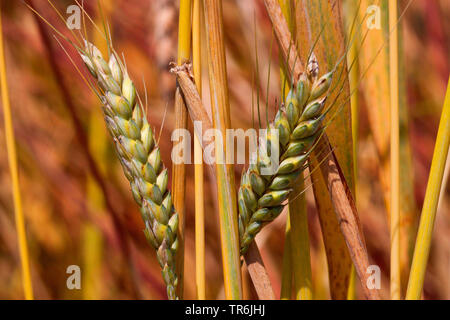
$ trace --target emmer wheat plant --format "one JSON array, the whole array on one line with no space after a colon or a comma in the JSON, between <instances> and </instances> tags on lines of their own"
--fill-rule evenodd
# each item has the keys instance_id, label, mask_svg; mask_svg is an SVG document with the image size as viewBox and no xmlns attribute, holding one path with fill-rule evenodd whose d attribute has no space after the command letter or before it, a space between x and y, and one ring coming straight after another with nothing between
<instances>
[{"instance_id":1,"label":"emmer wheat plant","mask_svg":"<svg viewBox=\"0 0 450 320\"><path fill-rule=\"evenodd\" d=\"M375 110L368 110L370 125L384 176L388 177L386 149L390 149L392 182L383 184L387 211L391 211L391 240L385 242L391 253L388 276L383 275L391 287L391 299L402 298L410 262L404 258L413 254L403 246L402 234L407 230L400 224L406 216L399 204L403 203L399 165L408 156L402 155L402 109L406 93L399 87L402 83L399 44L402 40L396 29L403 14L395 0L358 0L352 14L344 13L351 24L347 38L341 24L341 0L254 0L263 4L271 25L272 39L277 41L280 60L280 104L269 124L270 62L267 75L266 129L240 178L240 185L236 189L234 164L217 162L208 168L210 186L205 183L201 158L206 136L197 136L195 142L195 219L189 220L194 212L188 204L191 194L186 192L190 179L186 163L172 163L172 171L163 165L157 138L147 119L147 98L141 99L131 78L124 59L114 50L107 20L114 15L111 11L105 19L100 0L98 8L99 17L92 19L95 6L75 0L83 15L83 30L73 31L74 43L36 11L32 9L56 34L74 47L92 77L85 77L64 47L59 43L84 80L100 100L107 130L112 138L115 151L143 220L145 238L156 251L168 299L183 299L195 293L199 300L218 292L218 298L239 299L256 295L261 299L275 299L274 268L282 269L280 299L314 299L318 298L353 299L356 291L367 299L379 299L382 290L368 287L368 269L377 258L370 250L374 242L370 239L367 247L358 211L362 202L357 188L364 180L358 181L358 143L361 132L358 128L359 108L358 90L364 91L366 103ZM202 122L202 129L213 129L223 137L233 127L232 120L235 111L231 106L236 96L243 95L236 69L248 76L255 71L241 70L240 59L228 54L227 41L234 41L235 36L228 32L230 8L239 7L245 12L248 2L213 0L171 0L170 12L176 11L175 3L179 3L178 58L172 69L176 86L173 97L174 109L169 118L174 120L173 129L190 130L189 120ZM421 296L448 147L449 93L442 117L419 230L406 298L417 299ZM261 256L272 254L265 245L261 255L255 238L262 229L281 214L288 204L286 226L271 224L284 243L282 268L270 259L266 270ZM213 223L210 202L214 202L218 221L215 234L222 261L215 264L223 273L222 287L210 283L211 279L205 230ZM0 41L0 72L8 142L8 156L15 158L10 112L7 92L3 48ZM18 216L18 230L24 270L23 277L27 298L32 296L23 220ZM383 32L355 30L365 28L368 6L379 6L383 16ZM256 22L261 16L254 12L256 72L252 77L251 95L256 86L259 118L260 83ZM358 87L379 53L386 68L367 75L373 79L384 73L376 87L368 81L365 88ZM195 222L195 282L183 265L190 262L189 230ZM130 265L139 290L143 277L137 255L125 254L124 258ZM374 127L385 128L377 122L390 122L391 148L385 148ZM219 159L235 149L228 141L221 145L217 136L213 138L215 156ZM85 18L91 21L108 46L103 48L96 37L90 43ZM17 164L13 160L11 168L15 197L18 204L18 185ZM215 189L216 201L206 201L207 186ZM210 102L210 113L202 98L202 86ZM51 0L47 0L64 23L65 19ZM135 66L139 60L133 51L129 61ZM163 85L152 86L152 93L165 90ZM131 230L124 229L124 236L133 240ZM209 85L203 82L203 73L209 73ZM169 172L172 172L172 193L169 190ZM236 55L248 64L252 58ZM375 52L375 57L368 57L366 51ZM115 215L110 204L104 208ZM320 225L321 235L317 236L316 225ZM376 39L364 47L364 41ZM408 229L408 239L415 234ZM309 220L316 213L317 221ZM272 43L268 57L271 62ZM104 32L96 25L103 24ZM369 95L377 98L374 104ZM329 282L323 286L321 278Z\"/></svg>"},{"instance_id":2,"label":"emmer wheat plant","mask_svg":"<svg viewBox=\"0 0 450 320\"><path fill-rule=\"evenodd\" d=\"M176 289L178 280L175 261L178 243L177 238L178 216L172 204L171 192L167 189L168 183L168 173L161 161L161 157L154 133L147 120L145 111L124 65L113 51L110 55L107 63L104 59L100 51L92 44L85 40L84 49L77 50L88 69L96 81L98 88L98 94L102 102L106 125L115 143L117 154L125 175L129 181L134 199L139 204L142 217L145 223L145 228L144 232L148 241L157 251L157 257L162 269L162 274L167 287L167 294L170 299L176 299Z\"/></svg>"},{"instance_id":3,"label":"emmer wheat plant","mask_svg":"<svg viewBox=\"0 0 450 320\"><path fill-rule=\"evenodd\" d=\"M298 81L296 87L290 90L283 106L278 110L272 127L278 130L279 138L278 153L280 162L275 175L261 175L261 168L270 166L270 160L266 151L260 148L257 161L248 168L246 172L242 175L238 198L239 204L239 225L241 253L243 254L248 250L248 246L263 226L277 217L283 209L283 203L288 197L292 190L292 186L297 180L306 167L308 158L322 130L323 112L326 100L326 93L330 86L332 78L332 73L327 73L318 79L318 65L313 54L309 63L308 72L302 75ZM272 143L270 129L267 134L268 146Z\"/></svg>"}]
</instances>

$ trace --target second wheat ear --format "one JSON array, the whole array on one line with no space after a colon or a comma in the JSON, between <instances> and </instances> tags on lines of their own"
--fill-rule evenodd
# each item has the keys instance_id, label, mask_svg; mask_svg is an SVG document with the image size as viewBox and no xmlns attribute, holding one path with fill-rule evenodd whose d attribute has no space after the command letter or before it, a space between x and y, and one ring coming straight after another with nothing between
<instances>
[{"instance_id":1,"label":"second wheat ear","mask_svg":"<svg viewBox=\"0 0 450 320\"><path fill-rule=\"evenodd\" d=\"M167 289L168 299L177 299L176 292L178 281L175 259L178 246L177 230L178 222L178 216L172 203L171 192L167 189L168 181L168 174L161 160L160 151L155 138L154 133L147 120L145 111L138 101L136 90L123 63L112 52L107 63L99 50L92 44L86 41L84 50L77 50L96 82L97 92L103 104L103 112L107 128L114 141L119 161L121 162L124 173L130 183L133 196L140 207L140 211L145 224L144 232L148 241L157 250L157 258L162 269L162 273Z\"/></svg>"},{"instance_id":2,"label":"second wheat ear","mask_svg":"<svg viewBox=\"0 0 450 320\"><path fill-rule=\"evenodd\" d=\"M328 90L330 86L333 74L329 72L318 79L318 64L313 55L309 63L307 73L302 75L298 81L296 86L291 89L283 105L279 110L266 136L268 146L273 144L271 130L278 130L279 141L275 142L279 152L279 165L275 174L263 175L261 169L272 166L269 159L270 147L265 150L260 146L255 164L251 164L247 170L242 176L238 195L240 246L241 254L245 254L254 238L264 225L274 220L283 210L285 201L290 195L292 186L305 168L309 157L323 129L322 122L325 115L324 108Z\"/></svg>"}]
</instances>

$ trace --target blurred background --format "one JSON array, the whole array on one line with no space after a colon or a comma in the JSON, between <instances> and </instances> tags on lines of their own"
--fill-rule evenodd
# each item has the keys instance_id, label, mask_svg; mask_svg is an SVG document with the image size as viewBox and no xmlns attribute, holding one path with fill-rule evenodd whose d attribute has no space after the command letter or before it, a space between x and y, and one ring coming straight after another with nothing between
<instances>
[{"instance_id":1,"label":"blurred background","mask_svg":"<svg viewBox=\"0 0 450 320\"><path fill-rule=\"evenodd\" d=\"M133 199L103 122L99 101L82 80L54 37L54 32L43 23L20 1L1 1L3 8L3 24L8 78L18 154L20 180L35 297L41 299L166 299L165 289L154 251L146 242L138 208ZM406 178L412 189L413 217L409 224L415 230L422 205L449 73L450 2L446 0L414 0L402 20L408 129L404 136L411 150L412 175ZM132 77L143 97L145 80L148 98L148 120L160 137L163 162L171 171L170 138L174 123L173 106L175 79L168 71L169 62L176 61L178 17L178 0L108 0L103 3L117 52L123 53ZM279 60L275 42L271 49L272 29L261 0L223 0L228 75L233 128L252 128L252 88L259 87L262 108L268 98L269 119L273 118L280 95ZM382 295L389 297L389 228L380 174L380 158L370 124L370 105L362 92L363 85L357 93L360 97L357 202L371 261L380 266L382 273ZM3 117L1 112L0 131L0 299L22 299L23 294L10 179L4 132ZM450 299L450 189L446 187L441 199L424 289L424 299ZM206 263L207 299L224 298L215 185L205 169ZM308 189L307 194L313 280L315 298L329 299L326 257L312 192ZM262 231L257 240L275 290L279 295L286 215L284 212L276 221ZM186 203L185 298L195 299L194 194L193 165L187 165ZM33 1L38 12L66 34L66 28L46 1ZM79 265L82 273L82 290L69 290L66 285L68 265ZM86 11L100 24L97 1L85 1ZM100 34L88 22L86 31L90 40L102 42ZM256 297L248 276L244 276L246 298ZM56 7L66 16L66 9L73 1L54 0ZM207 70L204 70L204 103L209 106ZM83 67L75 52L63 41L64 45L79 67ZM256 63L255 38L258 56L259 73L254 82ZM240 175L244 166L236 165L236 176ZM271 68L268 86L269 64Z\"/></svg>"}]
</instances>

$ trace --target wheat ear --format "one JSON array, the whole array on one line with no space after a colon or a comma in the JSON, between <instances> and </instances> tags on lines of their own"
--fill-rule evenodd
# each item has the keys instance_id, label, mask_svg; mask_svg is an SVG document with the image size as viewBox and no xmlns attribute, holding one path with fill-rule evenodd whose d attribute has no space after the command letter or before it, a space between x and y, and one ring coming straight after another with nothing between
<instances>
[{"instance_id":1,"label":"wheat ear","mask_svg":"<svg viewBox=\"0 0 450 320\"><path fill-rule=\"evenodd\" d=\"M278 111L273 122L270 127L278 131L279 135L278 143L280 158L280 163L275 174L271 175L261 175L261 169L270 165L269 154L270 150L265 150L260 146L255 164L251 164L247 170L242 176L238 195L240 246L241 254L245 254L256 235L264 225L272 221L280 214L284 207L283 203L288 197L292 191L291 187L306 167L307 160L323 128L322 123L325 113L323 112L328 90L332 79L332 71L318 78L318 64L313 54L308 64L307 72L301 75L296 86L291 89L284 103ZM266 135L268 147L272 142L271 128Z\"/></svg>"},{"instance_id":2,"label":"wheat ear","mask_svg":"<svg viewBox=\"0 0 450 320\"><path fill-rule=\"evenodd\" d=\"M98 90L98 94L103 104L103 109L106 125L114 141L117 153L125 175L131 185L131 190L135 200L139 204L142 217L145 223L144 233L148 241L157 251L157 258L162 269L162 275L167 287L167 294L169 299L177 299L176 290L178 279L175 264L175 258L178 245L177 234L178 216L172 204L171 194L167 188L168 182L168 174L162 163L159 149L156 142L153 131L148 122L144 110L138 101L135 87L128 75L126 68L115 53L110 54L108 63L104 60L99 50L92 44L86 41L84 51L79 50L80 55L88 69L95 79Z\"/></svg>"}]
</instances>

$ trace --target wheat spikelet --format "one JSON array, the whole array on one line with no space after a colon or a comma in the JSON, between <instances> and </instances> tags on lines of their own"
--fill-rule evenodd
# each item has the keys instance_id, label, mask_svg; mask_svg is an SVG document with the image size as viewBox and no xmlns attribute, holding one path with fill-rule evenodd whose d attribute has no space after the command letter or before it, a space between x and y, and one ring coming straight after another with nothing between
<instances>
[{"instance_id":1,"label":"wheat spikelet","mask_svg":"<svg viewBox=\"0 0 450 320\"><path fill-rule=\"evenodd\" d=\"M319 69L317 61L312 53L306 73L302 75L295 86L290 90L285 102L278 111L272 124L266 136L267 146L271 144L272 138L271 129L278 129L280 162L278 169L274 175L261 175L261 169L270 165L270 161L267 156L270 152L269 147L266 151L260 146L255 164L251 164L241 179L241 184L238 195L239 211L239 227L241 254L246 253L251 242L264 225L272 221L280 214L284 207L283 203L288 197L291 191L291 187L306 167L307 160L323 128L321 124L325 115L323 111L326 99L326 93L331 85L332 71L318 78Z\"/></svg>"},{"instance_id":2,"label":"wheat spikelet","mask_svg":"<svg viewBox=\"0 0 450 320\"><path fill-rule=\"evenodd\" d=\"M104 60L99 50L92 44L85 40L85 49L78 52L95 79L98 87L98 94L103 104L103 111L107 127L114 141L118 157L122 165L124 173L131 185L132 194L139 205L142 217L145 223L144 232L148 241L157 251L157 258L162 269L162 275L167 287L167 294L170 299L176 299L177 275L175 265L175 256L178 244L177 235L178 216L172 204L171 193L167 190L168 174L161 161L160 152L155 140L153 131L147 121L145 111L139 103L134 85L128 75L125 67L117 57L115 53L111 54L108 63Z\"/></svg>"}]
</instances>

